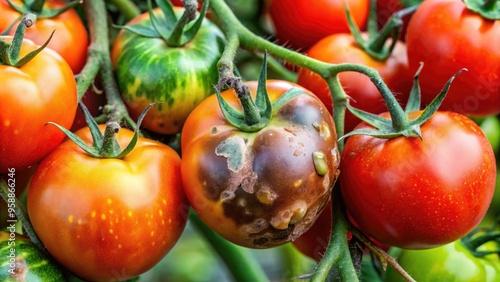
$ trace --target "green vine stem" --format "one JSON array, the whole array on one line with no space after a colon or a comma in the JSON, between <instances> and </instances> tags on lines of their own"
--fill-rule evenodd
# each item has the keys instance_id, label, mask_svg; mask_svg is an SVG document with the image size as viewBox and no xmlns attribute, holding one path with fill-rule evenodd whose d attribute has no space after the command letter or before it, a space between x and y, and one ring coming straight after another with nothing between
<instances>
[{"instance_id":1,"label":"green vine stem","mask_svg":"<svg viewBox=\"0 0 500 282\"><path fill-rule=\"evenodd\" d=\"M236 281L243 282L268 281L269 280L259 264L253 258L252 254L246 249L235 245L224 239L217 234L205 225L193 211L190 211L189 218L190 220L195 226L208 240L226 264L233 275Z\"/></svg>"},{"instance_id":2,"label":"green vine stem","mask_svg":"<svg viewBox=\"0 0 500 282\"><path fill-rule=\"evenodd\" d=\"M15 201L15 205L14 209L16 217L21 223L26 233L30 239L33 244L38 248L45 253L47 252L43 244L39 239L29 219L28 215L26 211L23 207L21 202L14 196ZM7 204L9 200L9 192L7 183L2 179L0 179L0 195Z\"/></svg>"},{"instance_id":3,"label":"green vine stem","mask_svg":"<svg viewBox=\"0 0 500 282\"><path fill-rule=\"evenodd\" d=\"M108 2L116 7L121 13L124 17L124 19L126 22L141 14L141 10L132 2L128 0L108 0Z\"/></svg>"},{"instance_id":4,"label":"green vine stem","mask_svg":"<svg viewBox=\"0 0 500 282\"><path fill-rule=\"evenodd\" d=\"M84 7L88 20L91 42L89 47L87 63L78 77L77 82L78 97L80 101L85 92L93 82L98 72L101 77L103 86L105 91L108 104L105 108L105 114L108 114L110 120L119 121L124 120L127 125L135 131L136 124L129 115L126 107L120 96L117 84L115 80L110 57L107 13L105 4L103 0L94 0L92 1L84 1Z\"/></svg>"},{"instance_id":5,"label":"green vine stem","mask_svg":"<svg viewBox=\"0 0 500 282\"><path fill-rule=\"evenodd\" d=\"M394 258L381 249L363 234L356 228L351 228L352 235L357 238L377 256L381 259L382 266L385 271L387 264L389 264L407 281L412 282L416 282L397 262Z\"/></svg>"}]
</instances>

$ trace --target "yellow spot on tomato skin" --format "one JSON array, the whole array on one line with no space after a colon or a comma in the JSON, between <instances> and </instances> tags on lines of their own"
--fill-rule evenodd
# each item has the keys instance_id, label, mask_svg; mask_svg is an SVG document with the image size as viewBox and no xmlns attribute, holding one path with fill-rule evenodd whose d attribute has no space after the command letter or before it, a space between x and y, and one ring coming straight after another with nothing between
<instances>
[{"instance_id":1,"label":"yellow spot on tomato skin","mask_svg":"<svg viewBox=\"0 0 500 282\"><path fill-rule=\"evenodd\" d=\"M109 229L109 233L112 234L113 234L114 230L113 232L113 229Z\"/></svg>"},{"instance_id":2,"label":"yellow spot on tomato skin","mask_svg":"<svg viewBox=\"0 0 500 282\"><path fill-rule=\"evenodd\" d=\"M4 123L5 128L6 127L10 126L11 123L10 120L5 120Z\"/></svg>"},{"instance_id":3,"label":"yellow spot on tomato skin","mask_svg":"<svg viewBox=\"0 0 500 282\"><path fill-rule=\"evenodd\" d=\"M163 199L162 202L164 205L167 205L167 203L166 199Z\"/></svg>"},{"instance_id":4,"label":"yellow spot on tomato skin","mask_svg":"<svg viewBox=\"0 0 500 282\"><path fill-rule=\"evenodd\" d=\"M104 214L105 213L101 214L101 219L104 220L106 219L106 215Z\"/></svg>"},{"instance_id":5,"label":"yellow spot on tomato skin","mask_svg":"<svg viewBox=\"0 0 500 282\"><path fill-rule=\"evenodd\" d=\"M121 243L120 245L119 243L118 248L121 249L122 247Z\"/></svg>"},{"instance_id":6,"label":"yellow spot on tomato skin","mask_svg":"<svg viewBox=\"0 0 500 282\"><path fill-rule=\"evenodd\" d=\"M70 215L68 218L68 222L71 223L73 223L74 218L73 215Z\"/></svg>"},{"instance_id":7,"label":"yellow spot on tomato skin","mask_svg":"<svg viewBox=\"0 0 500 282\"><path fill-rule=\"evenodd\" d=\"M163 219L161 223L163 225L165 225L165 221Z\"/></svg>"},{"instance_id":8,"label":"yellow spot on tomato skin","mask_svg":"<svg viewBox=\"0 0 500 282\"><path fill-rule=\"evenodd\" d=\"M82 219L78 219L77 223L79 224L77 225L82 225L83 223Z\"/></svg>"},{"instance_id":9,"label":"yellow spot on tomato skin","mask_svg":"<svg viewBox=\"0 0 500 282\"><path fill-rule=\"evenodd\" d=\"M108 205L112 204L112 199L110 198L107 199L107 204L110 204Z\"/></svg>"},{"instance_id":10,"label":"yellow spot on tomato skin","mask_svg":"<svg viewBox=\"0 0 500 282\"><path fill-rule=\"evenodd\" d=\"M96 211L92 211L91 216L93 218L97 217L96 216Z\"/></svg>"},{"instance_id":11,"label":"yellow spot on tomato skin","mask_svg":"<svg viewBox=\"0 0 500 282\"><path fill-rule=\"evenodd\" d=\"M130 217L132 217L133 214L132 211L128 211L127 215Z\"/></svg>"},{"instance_id":12,"label":"yellow spot on tomato skin","mask_svg":"<svg viewBox=\"0 0 500 282\"><path fill-rule=\"evenodd\" d=\"M153 236L154 236L154 233L156 232L152 231L151 231L150 235Z\"/></svg>"},{"instance_id":13,"label":"yellow spot on tomato skin","mask_svg":"<svg viewBox=\"0 0 500 282\"><path fill-rule=\"evenodd\" d=\"M159 213L159 215L162 216L163 214L163 212L160 208Z\"/></svg>"}]
</instances>

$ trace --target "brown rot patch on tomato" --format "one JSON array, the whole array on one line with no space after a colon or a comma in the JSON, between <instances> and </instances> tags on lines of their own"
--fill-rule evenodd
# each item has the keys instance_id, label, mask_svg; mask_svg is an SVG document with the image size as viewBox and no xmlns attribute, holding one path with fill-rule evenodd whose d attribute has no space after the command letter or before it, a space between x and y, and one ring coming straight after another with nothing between
<instances>
[{"instance_id":1,"label":"brown rot patch on tomato","mask_svg":"<svg viewBox=\"0 0 500 282\"><path fill-rule=\"evenodd\" d=\"M16 281L26 281L26 277L28 273L29 268L24 258L19 258L19 257L15 259L15 264L14 268L12 272L9 272L11 277Z\"/></svg>"}]
</instances>

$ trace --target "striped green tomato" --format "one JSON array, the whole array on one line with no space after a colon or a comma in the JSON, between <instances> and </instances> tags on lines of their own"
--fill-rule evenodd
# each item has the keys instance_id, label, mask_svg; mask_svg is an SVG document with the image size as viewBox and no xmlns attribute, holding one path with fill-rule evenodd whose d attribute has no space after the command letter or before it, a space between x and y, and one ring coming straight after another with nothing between
<instances>
[{"instance_id":1,"label":"striped green tomato","mask_svg":"<svg viewBox=\"0 0 500 282\"><path fill-rule=\"evenodd\" d=\"M213 86L218 80L217 62L221 56L225 41L223 34L217 26L205 18L195 37L182 47L170 47L163 38L145 37L124 29L120 31L113 45L111 57L121 93L132 117L137 118L147 105L153 102L162 102L149 111L143 122L143 127L155 132L163 134L174 134L180 132L185 120L194 107L213 92ZM130 21L127 25L152 30L153 28L148 11ZM159 18L164 16L160 9L153 9L154 14ZM178 19L183 12L183 8L175 8Z\"/></svg>"},{"instance_id":2,"label":"striped green tomato","mask_svg":"<svg viewBox=\"0 0 500 282\"><path fill-rule=\"evenodd\" d=\"M19 234L10 232L0 231L0 281L37 281L52 282L65 281L61 272L51 261L48 256L42 252L26 238Z\"/></svg>"}]
</instances>

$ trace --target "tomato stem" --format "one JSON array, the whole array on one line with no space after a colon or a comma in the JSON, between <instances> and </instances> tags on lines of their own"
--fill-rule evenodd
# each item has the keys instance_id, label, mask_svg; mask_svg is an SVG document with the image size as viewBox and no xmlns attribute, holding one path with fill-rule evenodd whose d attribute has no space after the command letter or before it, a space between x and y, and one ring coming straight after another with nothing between
<instances>
[{"instance_id":1,"label":"tomato stem","mask_svg":"<svg viewBox=\"0 0 500 282\"><path fill-rule=\"evenodd\" d=\"M14 209L15 214L17 218L21 222L23 227L31 241L34 245L44 253L48 254L43 244L38 237L29 219L28 215L21 202L15 196L14 198L15 202ZM10 204L9 199L12 199L9 196L9 191L8 186L4 179L0 179L0 195L7 204Z\"/></svg>"},{"instance_id":2,"label":"tomato stem","mask_svg":"<svg viewBox=\"0 0 500 282\"><path fill-rule=\"evenodd\" d=\"M367 237L363 234L356 228L352 226L351 230L352 234L362 242L365 246L369 248L371 252L375 254L381 261L383 269L386 269L388 263L407 281L415 282L415 280L398 264L397 260L392 257L379 247L375 244Z\"/></svg>"},{"instance_id":3,"label":"tomato stem","mask_svg":"<svg viewBox=\"0 0 500 282\"><path fill-rule=\"evenodd\" d=\"M332 228L330 240L326 251L318 265L311 279L311 282L319 282L326 281L331 268L336 266L340 276L340 281L359 281L358 276L353 264L348 246L347 233L350 226L345 214L345 210L340 191L339 182L336 182L333 192L331 204L332 206Z\"/></svg>"},{"instance_id":4,"label":"tomato stem","mask_svg":"<svg viewBox=\"0 0 500 282\"><path fill-rule=\"evenodd\" d=\"M194 224L198 231L211 243L215 250L220 256L226 264L233 275L236 281L246 282L265 281L269 280L259 264L248 250L231 243L221 237L203 223L199 218L194 211L190 210L189 216L190 222Z\"/></svg>"},{"instance_id":5,"label":"tomato stem","mask_svg":"<svg viewBox=\"0 0 500 282\"><path fill-rule=\"evenodd\" d=\"M176 23L170 35L167 40L167 45L174 47L179 47L185 45L182 41L182 37L184 33L184 29L187 24L196 18L196 14L198 6L198 2L195 0L184 0L184 12L180 19ZM199 16L204 17L204 14Z\"/></svg>"},{"instance_id":6,"label":"tomato stem","mask_svg":"<svg viewBox=\"0 0 500 282\"><path fill-rule=\"evenodd\" d=\"M132 19L141 14L141 11L134 2L127 0L108 0L108 2L116 7L120 12L120 14L124 16L124 21L128 21Z\"/></svg>"},{"instance_id":7,"label":"tomato stem","mask_svg":"<svg viewBox=\"0 0 500 282\"><path fill-rule=\"evenodd\" d=\"M135 122L130 117L126 107L121 97L113 72L110 56L107 11L103 0L97 1L84 1L84 8L87 16L91 42L89 48L87 61L77 79L78 98L80 101L85 92L93 82L97 74L100 73L108 105L106 114L116 121L124 120L129 127L135 130L136 126Z\"/></svg>"}]
</instances>

